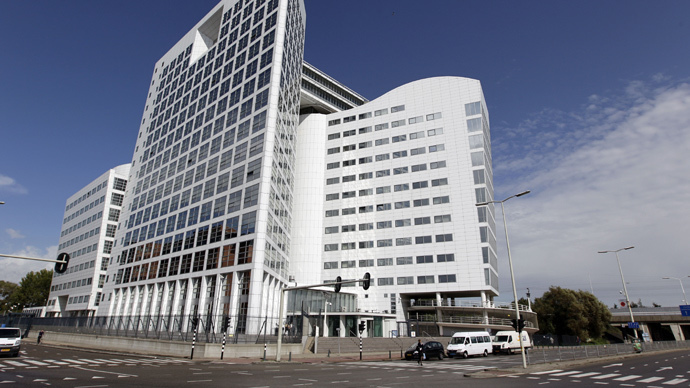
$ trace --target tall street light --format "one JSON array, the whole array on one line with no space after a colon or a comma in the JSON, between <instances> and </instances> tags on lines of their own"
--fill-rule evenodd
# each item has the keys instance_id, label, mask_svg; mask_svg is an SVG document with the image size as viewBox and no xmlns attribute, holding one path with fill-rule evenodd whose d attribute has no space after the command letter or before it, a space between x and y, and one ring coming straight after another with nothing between
<instances>
[{"instance_id":1,"label":"tall street light","mask_svg":"<svg viewBox=\"0 0 690 388\"><path fill-rule=\"evenodd\" d=\"M661 279L673 279L678 280L682 291L684 296L683 303L685 305L687 305L687 299L686 295L681 279L676 277L664 277Z\"/></svg>"},{"instance_id":2,"label":"tall street light","mask_svg":"<svg viewBox=\"0 0 690 388\"><path fill-rule=\"evenodd\" d=\"M501 201L491 201L479 203L476 204L477 207L484 206L493 203L500 203L501 205L506 239L509 264L515 307L517 323L520 321L520 314L513 268L512 259L509 242L507 226L504 206L504 202L512 198L522 196L530 193L530 191L528 190L523 192L513 195ZM523 364L523 368L527 368L525 351L522 339L522 333L518 331L518 339L519 337Z\"/></svg>"},{"instance_id":3,"label":"tall street light","mask_svg":"<svg viewBox=\"0 0 690 388\"><path fill-rule=\"evenodd\" d=\"M634 246L630 246L616 250L612 250L598 251L598 253L606 254L607 253L615 253L623 285L626 301L627 306L629 311L631 322L633 323L635 322L629 298L626 284L624 278L620 261L619 259L618 252L625 250L629 250L634 248ZM638 339L637 329L632 329L635 335L635 339Z\"/></svg>"}]
</instances>

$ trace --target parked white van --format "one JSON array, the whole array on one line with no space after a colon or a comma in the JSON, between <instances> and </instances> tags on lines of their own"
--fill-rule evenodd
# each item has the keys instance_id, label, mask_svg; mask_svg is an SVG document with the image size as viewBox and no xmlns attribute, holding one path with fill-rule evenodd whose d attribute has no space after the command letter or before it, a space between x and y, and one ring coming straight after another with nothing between
<instances>
[{"instance_id":1,"label":"parked white van","mask_svg":"<svg viewBox=\"0 0 690 388\"><path fill-rule=\"evenodd\" d=\"M511 354L517 351L519 352L521 348L520 339L515 331L500 331L495 334L493 345L493 353L496 354L501 352L505 352ZM529 336L526 331L522 331L521 336L524 349L530 349L532 346Z\"/></svg>"},{"instance_id":2,"label":"parked white van","mask_svg":"<svg viewBox=\"0 0 690 388\"><path fill-rule=\"evenodd\" d=\"M480 332L456 332L451 339L446 350L448 357L459 356L465 358L476 355L482 355L486 357L492 350L492 341L489 333L485 331Z\"/></svg>"}]
</instances>

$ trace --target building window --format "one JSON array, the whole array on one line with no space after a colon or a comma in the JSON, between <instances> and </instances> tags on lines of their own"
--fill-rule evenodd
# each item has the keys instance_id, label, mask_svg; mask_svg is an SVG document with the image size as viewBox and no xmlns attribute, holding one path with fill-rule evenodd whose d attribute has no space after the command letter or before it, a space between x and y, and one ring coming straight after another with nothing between
<instances>
[{"instance_id":1,"label":"building window","mask_svg":"<svg viewBox=\"0 0 690 388\"><path fill-rule=\"evenodd\" d=\"M432 275L428 275L430 276L418 276L417 279L417 283L420 284L433 284L434 282L434 276Z\"/></svg>"},{"instance_id":2,"label":"building window","mask_svg":"<svg viewBox=\"0 0 690 388\"><path fill-rule=\"evenodd\" d=\"M454 274L450 274L446 275L438 275L439 284L440 283L455 283L456 281L456 275Z\"/></svg>"}]
</instances>

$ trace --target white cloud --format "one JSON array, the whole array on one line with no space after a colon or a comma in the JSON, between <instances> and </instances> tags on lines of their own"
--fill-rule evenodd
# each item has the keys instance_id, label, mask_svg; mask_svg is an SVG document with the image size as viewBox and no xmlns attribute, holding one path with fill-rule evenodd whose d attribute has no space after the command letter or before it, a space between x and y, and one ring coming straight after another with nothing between
<instances>
[{"instance_id":1,"label":"white cloud","mask_svg":"<svg viewBox=\"0 0 690 388\"><path fill-rule=\"evenodd\" d=\"M27 190L23 186L18 183L12 178L5 175L0 174L0 192L8 193L23 194L27 193Z\"/></svg>"},{"instance_id":2,"label":"white cloud","mask_svg":"<svg viewBox=\"0 0 690 388\"><path fill-rule=\"evenodd\" d=\"M685 231L690 215L689 195L690 191L690 84L653 88L642 82L631 82L620 96L591 96L580 112L569 114L558 112L554 116L558 123L565 117L571 117L564 130L554 132L548 114L543 113L535 120L513 131L523 135L521 143L502 147L522 156L514 159L508 157L498 158L494 149L496 177L496 200L529 188L533 194L506 202L509 231L519 293L523 295L525 287L530 287L533 296L540 296L551 285L590 290L590 286L601 300L611 306L618 298L622 285L615 254L596 254L600 250L612 250L632 245L637 248L619 254L632 301L641 298L646 305L655 302L668 306L680 303L682 296L679 284L660 279L664 276L685 277L690 274L690 243ZM507 266L501 259L501 300L512 298ZM499 209L497 213L499 254L506 258Z\"/></svg>"},{"instance_id":3,"label":"white cloud","mask_svg":"<svg viewBox=\"0 0 690 388\"><path fill-rule=\"evenodd\" d=\"M33 271L35 272L44 269L54 269L54 263L30 260L11 258L0 258L0 268L4 269L0 273L0 280L8 281L16 283L19 283L24 276L29 272ZM27 257L31 257L53 259L57 258L57 246L53 246L43 249L30 246L26 246L24 249L7 254Z\"/></svg>"},{"instance_id":4,"label":"white cloud","mask_svg":"<svg viewBox=\"0 0 690 388\"><path fill-rule=\"evenodd\" d=\"M20 233L20 232L16 230L11 228L8 228L5 230L8 235L9 235L11 239L20 239L26 237Z\"/></svg>"}]
</instances>

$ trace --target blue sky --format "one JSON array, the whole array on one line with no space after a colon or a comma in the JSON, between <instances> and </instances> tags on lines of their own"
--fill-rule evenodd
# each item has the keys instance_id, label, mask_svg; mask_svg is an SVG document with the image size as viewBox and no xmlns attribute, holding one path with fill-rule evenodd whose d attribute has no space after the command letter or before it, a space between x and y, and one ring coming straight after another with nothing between
<instances>
[{"instance_id":1,"label":"blue sky","mask_svg":"<svg viewBox=\"0 0 690 388\"><path fill-rule=\"evenodd\" d=\"M685 225L690 218L690 161L690 45L689 1L609 1L507 1L305 0L307 11L306 60L369 99L416 79L444 75L481 79L490 112L496 200L530 188L531 194L505 203L518 292L539 296L552 285L592 291L609 306L619 300L622 286L615 256L595 253L633 245L637 247L620 255L631 299L671 306L682 302L679 281L660 279L665 276L680 277L690 288L690 245ZM218 2L214 0L175 1L161 0L107 2L102 1L0 1L0 35L3 39L0 61L0 202L0 253L55 258L66 198L110 168L130 161L154 63ZM26 272L46 267L43 263L0 258L1 280L18 281ZM501 300L512 298L502 226L498 212Z\"/></svg>"}]
</instances>

